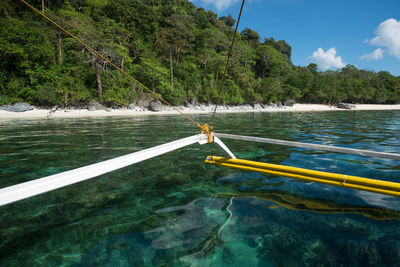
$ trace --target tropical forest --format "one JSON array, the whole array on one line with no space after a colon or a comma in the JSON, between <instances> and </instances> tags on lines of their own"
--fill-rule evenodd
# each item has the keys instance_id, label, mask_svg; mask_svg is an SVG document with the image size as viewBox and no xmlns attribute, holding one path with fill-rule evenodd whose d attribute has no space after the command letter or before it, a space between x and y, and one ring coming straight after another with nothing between
<instances>
[{"instance_id":1,"label":"tropical forest","mask_svg":"<svg viewBox=\"0 0 400 267\"><path fill-rule=\"evenodd\" d=\"M236 22L235 15L223 16L196 6L187 0L30 0L30 4L87 44L104 57L162 97L176 105L188 103L205 103L211 104L216 102ZM153 97L140 86L128 79L116 69L19 1L3 0L0 9L0 106L24 101L39 106L51 106L55 105L78 106L91 100L98 101L108 106L121 107ZM249 103L277 103L290 99L300 103L334 104L339 102L356 103L391 104L400 103L400 78L385 71L377 72L359 69L352 65L336 70L321 71L314 62L306 66L296 66L291 62L292 47L284 40L275 40L272 36L264 37L249 27L238 32L222 91L221 103L231 105Z\"/></svg>"}]
</instances>

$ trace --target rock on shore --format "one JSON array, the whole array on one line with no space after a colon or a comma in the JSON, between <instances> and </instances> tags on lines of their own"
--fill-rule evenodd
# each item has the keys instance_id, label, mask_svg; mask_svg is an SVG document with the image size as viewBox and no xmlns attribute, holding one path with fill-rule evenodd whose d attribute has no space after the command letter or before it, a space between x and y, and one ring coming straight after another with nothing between
<instances>
[{"instance_id":1,"label":"rock on shore","mask_svg":"<svg viewBox=\"0 0 400 267\"><path fill-rule=\"evenodd\" d=\"M0 110L3 110L11 112L22 112L29 111L34 109L34 106L31 105L27 103L21 102L23 103L16 103L12 105L8 105L0 106Z\"/></svg>"},{"instance_id":2,"label":"rock on shore","mask_svg":"<svg viewBox=\"0 0 400 267\"><path fill-rule=\"evenodd\" d=\"M158 112L163 110L163 106L161 102L158 100L154 100L150 102L148 108L151 111Z\"/></svg>"},{"instance_id":3,"label":"rock on shore","mask_svg":"<svg viewBox=\"0 0 400 267\"><path fill-rule=\"evenodd\" d=\"M340 102L336 104L337 109L338 108L345 109L353 109L357 107L353 104Z\"/></svg>"}]
</instances>

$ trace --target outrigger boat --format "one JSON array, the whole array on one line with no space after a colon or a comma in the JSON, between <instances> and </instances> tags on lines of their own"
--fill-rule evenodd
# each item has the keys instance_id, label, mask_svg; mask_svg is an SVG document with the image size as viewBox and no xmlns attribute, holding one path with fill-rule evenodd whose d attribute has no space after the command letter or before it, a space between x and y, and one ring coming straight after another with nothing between
<instances>
[{"instance_id":1,"label":"outrigger boat","mask_svg":"<svg viewBox=\"0 0 400 267\"><path fill-rule=\"evenodd\" d=\"M249 171L288 177L331 185L395 196L400 196L400 183L390 182L342 174L324 172L273 164L256 162L242 159L237 159L229 149L219 138L225 138L297 147L309 149L330 151L364 156L384 158L394 160L400 160L399 154L372 151L305 143L256 137L214 133L212 127L218 103L215 107L210 125L206 124L200 124L156 94L92 48L70 33L48 17L25 1L19 0L24 4L66 33L93 53L107 62L133 81L141 86L162 101L190 120L201 130L200 134L181 139L112 159L53 175L34 180L0 189L0 206L21 200L102 175L139 162L197 143L201 145L209 144L217 144L230 158L208 156L205 161L206 163ZM237 30L244 4L243 0L229 54L219 93L220 93L229 62Z\"/></svg>"}]
</instances>

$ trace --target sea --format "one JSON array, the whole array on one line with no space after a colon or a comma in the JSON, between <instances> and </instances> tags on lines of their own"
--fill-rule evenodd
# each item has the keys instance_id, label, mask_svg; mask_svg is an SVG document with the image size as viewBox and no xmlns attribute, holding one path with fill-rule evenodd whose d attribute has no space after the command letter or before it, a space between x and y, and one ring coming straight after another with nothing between
<instances>
[{"instance_id":1,"label":"sea","mask_svg":"<svg viewBox=\"0 0 400 267\"><path fill-rule=\"evenodd\" d=\"M208 155L225 156L224 151L214 144L195 144L86 181L0 207L0 266L286 266L400 266L400 198L379 194L206 164L205 160ZM0 120L0 188L17 184L117 157L199 133L193 123L179 115L151 115L147 116L67 119ZM214 125L215 132L261 137L395 153L400 153L400 111L331 111L327 112L265 112L217 114ZM400 182L400 161L228 139L221 139L238 158L395 182ZM209 115L191 115L198 122L209 122Z\"/></svg>"}]
</instances>

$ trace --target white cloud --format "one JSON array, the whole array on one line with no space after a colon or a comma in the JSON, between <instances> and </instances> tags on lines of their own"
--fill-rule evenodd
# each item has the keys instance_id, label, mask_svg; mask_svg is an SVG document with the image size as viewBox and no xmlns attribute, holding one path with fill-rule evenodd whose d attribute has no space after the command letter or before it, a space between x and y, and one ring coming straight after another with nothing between
<instances>
[{"instance_id":1,"label":"white cloud","mask_svg":"<svg viewBox=\"0 0 400 267\"><path fill-rule=\"evenodd\" d=\"M316 63L322 70L326 70L332 68L342 68L346 65L342 60L341 56L336 56L336 49L332 47L325 52L322 48L318 48L318 50L314 51L310 59L312 59L314 63Z\"/></svg>"},{"instance_id":2,"label":"white cloud","mask_svg":"<svg viewBox=\"0 0 400 267\"><path fill-rule=\"evenodd\" d=\"M395 19L391 18L386 20L379 25L375 32L376 37L369 41L369 44L379 46L387 47L389 54L394 56L400 59L400 22Z\"/></svg>"},{"instance_id":3,"label":"white cloud","mask_svg":"<svg viewBox=\"0 0 400 267\"><path fill-rule=\"evenodd\" d=\"M377 48L377 49L373 51L373 52L369 54L365 54L360 57L360 59L377 60L381 59L383 58L384 50L380 48Z\"/></svg>"},{"instance_id":4,"label":"white cloud","mask_svg":"<svg viewBox=\"0 0 400 267\"><path fill-rule=\"evenodd\" d=\"M210 4L215 6L218 11L220 11L226 9L239 1L240 0L201 0L203 3L208 5Z\"/></svg>"}]
</instances>

